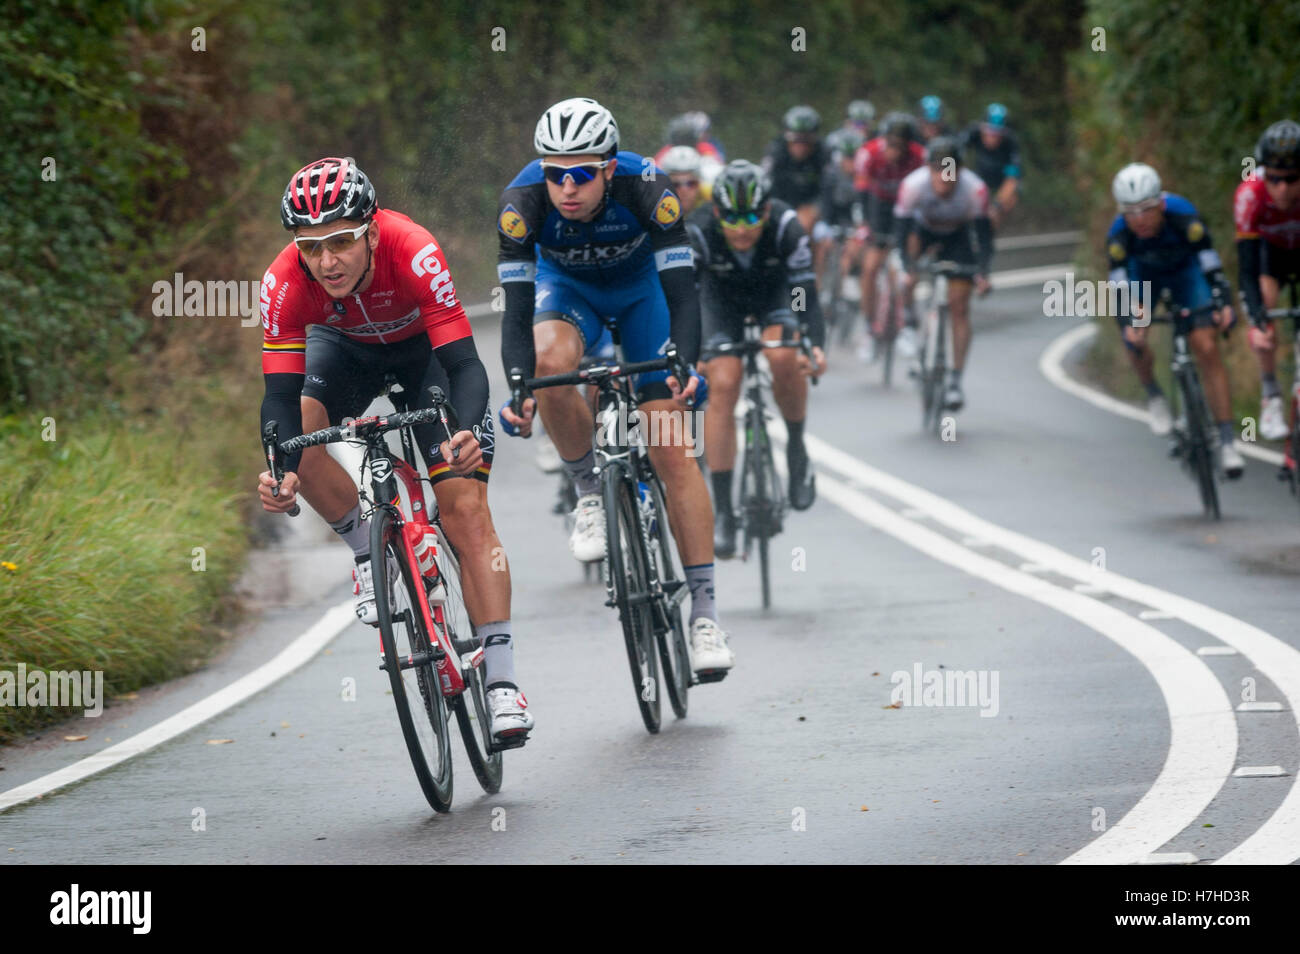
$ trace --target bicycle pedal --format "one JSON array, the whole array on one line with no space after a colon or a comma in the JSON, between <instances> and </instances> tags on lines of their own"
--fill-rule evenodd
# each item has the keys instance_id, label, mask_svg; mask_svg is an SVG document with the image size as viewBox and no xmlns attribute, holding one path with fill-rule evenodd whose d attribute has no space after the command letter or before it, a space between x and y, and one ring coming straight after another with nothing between
<instances>
[{"instance_id":1,"label":"bicycle pedal","mask_svg":"<svg viewBox=\"0 0 1300 954\"><path fill-rule=\"evenodd\" d=\"M491 748L491 753L494 754L523 747L526 743L529 735L528 731L516 733L499 740L494 739Z\"/></svg>"},{"instance_id":2,"label":"bicycle pedal","mask_svg":"<svg viewBox=\"0 0 1300 954\"><path fill-rule=\"evenodd\" d=\"M694 674L697 682L701 684L719 682L726 678L730 670L725 668L724 670L718 670L706 671Z\"/></svg>"}]
</instances>

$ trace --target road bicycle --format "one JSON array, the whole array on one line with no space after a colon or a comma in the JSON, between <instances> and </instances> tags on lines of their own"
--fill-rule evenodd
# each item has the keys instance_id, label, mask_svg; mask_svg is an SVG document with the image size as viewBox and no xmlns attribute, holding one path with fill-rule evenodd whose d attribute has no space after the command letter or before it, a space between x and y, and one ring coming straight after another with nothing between
<instances>
[{"instance_id":1,"label":"road bicycle","mask_svg":"<svg viewBox=\"0 0 1300 954\"><path fill-rule=\"evenodd\" d=\"M719 680L726 674L693 674L689 647L681 615L681 603L689 592L669 525L664 488L651 463L638 420L638 404L631 386L631 376L668 369L681 382L689 380L689 371L670 342L663 358L633 363L596 363L569 373L526 379L518 368L510 371L511 410L520 415L523 402L535 390L558 386L591 385L597 388L595 457L605 517L607 548L601 567L607 606L618 610L640 713L647 732L657 733L661 728L660 665L672 710L679 719L687 715L688 690L693 683Z\"/></svg>"},{"instance_id":2,"label":"road bicycle","mask_svg":"<svg viewBox=\"0 0 1300 954\"><path fill-rule=\"evenodd\" d=\"M763 341L760 323L747 317L744 327L744 339L739 342L726 342L709 348L709 356L734 355L743 359L744 427L743 460L740 485L740 528L743 534L742 560L748 561L754 548L758 551L763 609L770 608L771 598L769 540L782 531L787 501L776 471L767 422L771 414L763 397L771 384L770 377L758 364L758 355L770 349L799 348L812 363L811 345L806 326L802 327L799 341ZM819 379L813 376L812 383L816 385Z\"/></svg>"},{"instance_id":3,"label":"road bicycle","mask_svg":"<svg viewBox=\"0 0 1300 954\"><path fill-rule=\"evenodd\" d=\"M348 441L364 446L360 498L371 529L371 564L381 645L381 670L388 673L403 735L422 791L435 812L450 811L453 787L449 713L454 712L471 766L484 792L499 791L503 775L502 751L524 744L526 735L494 742L482 671L483 651L464 604L458 555L444 532L435 504L429 508L423 486L430 483L416 455L413 426L438 423L451 438L456 414L439 387L430 387L431 407L411 411L405 393L391 389L395 379L389 374L385 390L397 409L394 413L369 416L278 442L275 422L268 423L265 437L271 469L278 486L284 457L313 446ZM401 456L391 451L385 435L395 431L400 435ZM398 483L407 491L403 502Z\"/></svg>"},{"instance_id":4,"label":"road bicycle","mask_svg":"<svg viewBox=\"0 0 1300 954\"><path fill-rule=\"evenodd\" d=\"M1192 319L1217 310L1221 305L1213 304L1172 312L1169 290L1165 289L1159 303L1166 310L1164 314L1153 314L1150 319L1151 324L1170 324L1174 326L1171 365L1174 389L1173 425L1170 434L1170 456L1178 459L1182 467L1197 486L1205 515L1217 520L1221 516L1217 484L1216 449L1218 443L1216 426L1208 407L1195 362L1187 341L1187 335Z\"/></svg>"},{"instance_id":5,"label":"road bicycle","mask_svg":"<svg viewBox=\"0 0 1300 954\"><path fill-rule=\"evenodd\" d=\"M950 356L953 350L950 308L948 296L948 281L953 278L970 279L975 275L977 267L947 260L917 262L917 271L924 276L921 284L928 287L928 294L921 289L917 289L915 299L927 301L922 320L922 345L918 356L919 362L914 372L920 386L923 416L922 430L942 436L945 385L950 367Z\"/></svg>"},{"instance_id":6,"label":"road bicycle","mask_svg":"<svg viewBox=\"0 0 1300 954\"><path fill-rule=\"evenodd\" d=\"M1287 482L1291 493L1296 499L1300 501L1300 476L1297 469L1300 461L1300 307L1296 304L1300 300L1297 296L1300 291L1294 278L1287 283L1291 307L1269 309L1267 315L1272 320L1279 321L1292 320L1293 350L1295 365L1289 405L1289 424L1290 428L1284 453L1284 461L1278 472L1278 479Z\"/></svg>"}]
</instances>

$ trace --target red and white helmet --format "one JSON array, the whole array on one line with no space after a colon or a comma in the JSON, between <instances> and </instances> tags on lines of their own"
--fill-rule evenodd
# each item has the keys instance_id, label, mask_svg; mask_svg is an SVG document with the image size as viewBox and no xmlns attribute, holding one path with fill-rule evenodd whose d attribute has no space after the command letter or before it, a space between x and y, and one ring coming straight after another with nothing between
<instances>
[{"instance_id":1,"label":"red and white helmet","mask_svg":"<svg viewBox=\"0 0 1300 954\"><path fill-rule=\"evenodd\" d=\"M369 221L378 207L375 190L370 180L359 168L351 157L327 157L305 166L292 176L282 198L281 213L282 223L286 229L326 223L341 219Z\"/></svg>"}]
</instances>

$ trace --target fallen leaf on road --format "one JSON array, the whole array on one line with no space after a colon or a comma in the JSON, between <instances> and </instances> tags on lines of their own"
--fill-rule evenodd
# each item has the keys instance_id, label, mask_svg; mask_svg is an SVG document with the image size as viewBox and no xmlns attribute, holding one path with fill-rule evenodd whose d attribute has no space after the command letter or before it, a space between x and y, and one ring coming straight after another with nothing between
<instances>
[{"instance_id":1,"label":"fallen leaf on road","mask_svg":"<svg viewBox=\"0 0 1300 954\"><path fill-rule=\"evenodd\" d=\"M882 706L882 708L887 709L897 709L901 708L901 702L896 702L891 704Z\"/></svg>"},{"instance_id":2,"label":"fallen leaf on road","mask_svg":"<svg viewBox=\"0 0 1300 954\"><path fill-rule=\"evenodd\" d=\"M869 811L868 807L866 805L861 805L860 809L861 812L865 812Z\"/></svg>"},{"instance_id":3,"label":"fallen leaf on road","mask_svg":"<svg viewBox=\"0 0 1300 954\"><path fill-rule=\"evenodd\" d=\"M83 741L87 740L88 736L86 735L71 735L69 736L64 736L64 741Z\"/></svg>"},{"instance_id":4,"label":"fallen leaf on road","mask_svg":"<svg viewBox=\"0 0 1300 954\"><path fill-rule=\"evenodd\" d=\"M216 745L233 743L234 739L210 739L205 743L211 745Z\"/></svg>"}]
</instances>

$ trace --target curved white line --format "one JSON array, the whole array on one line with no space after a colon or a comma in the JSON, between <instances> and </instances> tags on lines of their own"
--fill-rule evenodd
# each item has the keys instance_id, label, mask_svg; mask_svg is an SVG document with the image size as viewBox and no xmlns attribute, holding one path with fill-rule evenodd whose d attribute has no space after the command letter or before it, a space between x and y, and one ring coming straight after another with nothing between
<instances>
[{"instance_id":1,"label":"curved white line","mask_svg":"<svg viewBox=\"0 0 1300 954\"><path fill-rule=\"evenodd\" d=\"M268 662L178 713L123 741L68 766L0 794L0 812L82 780L160 745L244 701L300 667L314 656L356 619L353 601L350 599L331 608L317 622Z\"/></svg>"}]
</instances>

